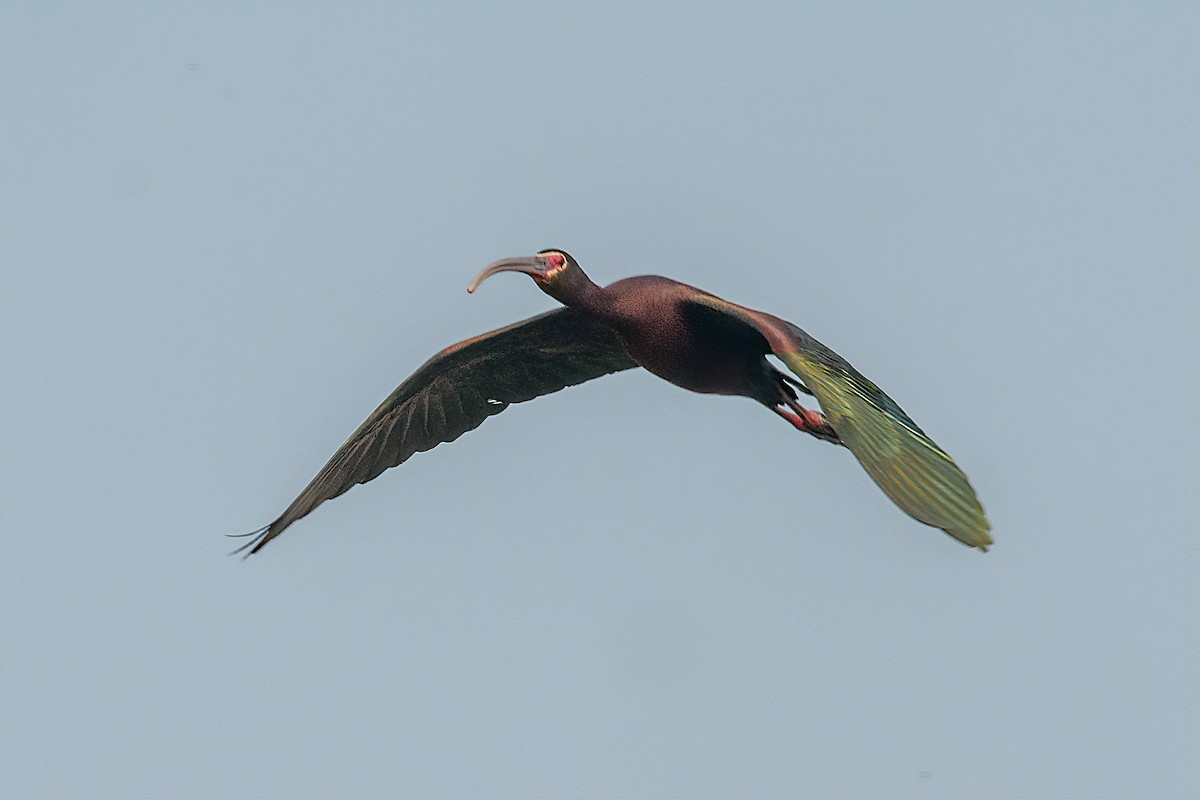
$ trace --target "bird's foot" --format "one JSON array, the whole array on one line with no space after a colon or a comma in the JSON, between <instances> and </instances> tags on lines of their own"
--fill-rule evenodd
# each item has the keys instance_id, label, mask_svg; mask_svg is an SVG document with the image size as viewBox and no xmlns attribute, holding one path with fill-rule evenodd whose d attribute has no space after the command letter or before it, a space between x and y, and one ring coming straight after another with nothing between
<instances>
[{"instance_id":1,"label":"bird's foot","mask_svg":"<svg viewBox=\"0 0 1200 800\"><path fill-rule=\"evenodd\" d=\"M840 445L844 444L836 432L820 412L806 409L797 405L789 404L793 410L776 407L772 409L796 428L817 438L831 443Z\"/></svg>"}]
</instances>

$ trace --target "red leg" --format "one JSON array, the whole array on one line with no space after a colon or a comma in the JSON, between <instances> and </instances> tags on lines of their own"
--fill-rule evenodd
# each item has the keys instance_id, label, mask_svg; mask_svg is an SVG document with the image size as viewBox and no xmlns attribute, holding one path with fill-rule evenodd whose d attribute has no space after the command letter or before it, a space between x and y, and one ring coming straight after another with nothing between
<instances>
[{"instance_id":1,"label":"red leg","mask_svg":"<svg viewBox=\"0 0 1200 800\"><path fill-rule=\"evenodd\" d=\"M771 409L785 419L797 429L820 439L836 444L843 444L840 438L821 413L803 408L793 401L787 404L794 410L789 410L776 406Z\"/></svg>"}]
</instances>

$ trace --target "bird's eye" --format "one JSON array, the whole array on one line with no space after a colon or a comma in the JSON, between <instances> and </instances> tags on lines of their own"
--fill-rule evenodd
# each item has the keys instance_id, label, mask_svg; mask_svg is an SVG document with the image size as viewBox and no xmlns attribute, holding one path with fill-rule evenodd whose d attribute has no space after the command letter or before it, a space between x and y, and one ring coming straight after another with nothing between
<instances>
[{"instance_id":1,"label":"bird's eye","mask_svg":"<svg viewBox=\"0 0 1200 800\"><path fill-rule=\"evenodd\" d=\"M542 254L554 271L560 270L566 266L566 257L561 253L556 251L553 251Z\"/></svg>"}]
</instances>

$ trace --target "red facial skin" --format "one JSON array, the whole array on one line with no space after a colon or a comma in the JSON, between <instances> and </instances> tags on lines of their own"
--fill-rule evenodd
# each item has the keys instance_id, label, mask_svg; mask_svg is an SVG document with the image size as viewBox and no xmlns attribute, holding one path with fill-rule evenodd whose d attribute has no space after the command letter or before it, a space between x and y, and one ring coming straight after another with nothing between
<instances>
[{"instance_id":1,"label":"red facial skin","mask_svg":"<svg viewBox=\"0 0 1200 800\"><path fill-rule=\"evenodd\" d=\"M553 279L568 266L566 258L562 253L555 251L545 253L538 255L548 266L546 271L538 280L543 283Z\"/></svg>"}]
</instances>

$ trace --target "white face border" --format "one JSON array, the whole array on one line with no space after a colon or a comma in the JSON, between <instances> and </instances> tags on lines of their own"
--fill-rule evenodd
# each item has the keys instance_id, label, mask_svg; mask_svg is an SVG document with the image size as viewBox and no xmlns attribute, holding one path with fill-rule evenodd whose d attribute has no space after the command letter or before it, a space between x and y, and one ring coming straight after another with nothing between
<instances>
[{"instance_id":1,"label":"white face border","mask_svg":"<svg viewBox=\"0 0 1200 800\"><path fill-rule=\"evenodd\" d=\"M569 261L565 253L555 250L550 250L538 254L540 257L545 259L549 267L541 278L545 281L549 281L554 279L567 268Z\"/></svg>"}]
</instances>

